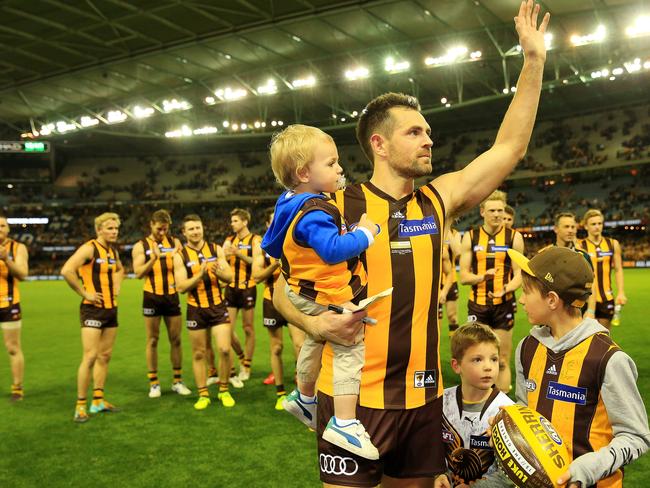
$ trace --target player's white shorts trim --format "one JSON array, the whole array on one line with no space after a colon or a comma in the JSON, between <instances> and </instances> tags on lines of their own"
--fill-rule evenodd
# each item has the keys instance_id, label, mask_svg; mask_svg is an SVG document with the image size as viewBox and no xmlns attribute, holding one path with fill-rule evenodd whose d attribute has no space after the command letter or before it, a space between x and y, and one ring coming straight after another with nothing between
<instances>
[{"instance_id":1,"label":"player's white shorts trim","mask_svg":"<svg viewBox=\"0 0 650 488\"><path fill-rule=\"evenodd\" d=\"M22 320L17 320L19 321L0 322L0 328L3 330L14 330L21 329L22 325Z\"/></svg>"}]
</instances>

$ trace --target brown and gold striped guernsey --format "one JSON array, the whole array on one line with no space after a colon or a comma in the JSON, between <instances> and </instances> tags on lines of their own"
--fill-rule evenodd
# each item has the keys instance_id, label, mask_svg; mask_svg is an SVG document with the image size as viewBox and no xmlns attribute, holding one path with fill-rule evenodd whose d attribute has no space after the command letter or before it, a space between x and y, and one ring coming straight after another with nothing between
<instances>
[{"instance_id":1,"label":"brown and gold striped guernsey","mask_svg":"<svg viewBox=\"0 0 650 488\"><path fill-rule=\"evenodd\" d=\"M241 259L233 255L228 260L232 270L234 279L228 286L237 289L247 289L255 286L255 282L252 278L252 265ZM248 257L252 258L253 248L256 245L261 245L261 236L250 233L241 239L236 235L230 236L226 238L226 242L230 242L230 244Z\"/></svg>"},{"instance_id":2,"label":"brown and gold striped guernsey","mask_svg":"<svg viewBox=\"0 0 650 488\"><path fill-rule=\"evenodd\" d=\"M222 303L221 289L219 285L219 280L215 272L207 271L194 289L188 292L187 303L193 306L201 308L208 308ZM188 278L190 278L199 272L202 262L207 261L209 266L218 259L217 251L218 247L215 243L204 242L203 246L198 251L187 244L181 249L181 256L187 271Z\"/></svg>"},{"instance_id":3,"label":"brown and gold striped guernsey","mask_svg":"<svg viewBox=\"0 0 650 488\"><path fill-rule=\"evenodd\" d=\"M295 228L304 215L314 211L323 211L332 217L340 235L347 233L348 225L343 220L338 208L334 205L330 199L314 198L305 202L288 227L282 248L281 265L282 272L288 284L295 293L309 300L326 306L330 304L340 305L353 300L366 287L366 274L362 264L357 256L336 264L326 264L313 248L298 240L294 234Z\"/></svg>"},{"instance_id":4,"label":"brown and gold striped guernsey","mask_svg":"<svg viewBox=\"0 0 650 488\"><path fill-rule=\"evenodd\" d=\"M117 306L114 289L114 275L117 270L117 266L119 259L117 251L112 247L105 247L94 238L83 245L90 244L94 250L92 259L80 267L79 272L85 290L92 293L101 293L103 297L103 303L100 308L110 309ZM93 303L84 299L83 303L93 305Z\"/></svg>"},{"instance_id":5,"label":"brown and gold striped guernsey","mask_svg":"<svg viewBox=\"0 0 650 488\"><path fill-rule=\"evenodd\" d=\"M393 286L393 295L368 307L369 315L378 320L378 324L365 328L365 362L362 372L359 401L362 406L380 409L409 409L419 407L439 397L443 391L439 354L439 326L437 316L438 297L440 284L445 210L442 200L430 183L397 201L369 182L352 185L334 195L335 201L346 221L352 224L359 222L361 215L367 212L369 218L381 226L381 232L375 237L375 241L361 257L367 271L368 281L367 290L360 296L371 296ZM318 388L332 396L332 349L326 345Z\"/></svg>"},{"instance_id":6,"label":"brown and gold striped guernsey","mask_svg":"<svg viewBox=\"0 0 650 488\"><path fill-rule=\"evenodd\" d=\"M579 247L585 251L590 257L594 273L596 293L596 302L601 303L613 300L614 296L612 291L611 272L613 266L614 246L614 242L612 238L602 237L600 243L597 244L588 239L583 239L579 240Z\"/></svg>"},{"instance_id":7,"label":"brown and gold striped guernsey","mask_svg":"<svg viewBox=\"0 0 650 488\"><path fill-rule=\"evenodd\" d=\"M526 383L528 406L543 415L553 424L564 441L573 459L590 452L594 452L609 444L614 436L600 392L604 378L606 365L612 355L620 349L606 333L598 333L591 336L572 348L556 353L548 349L532 336L525 337L520 352L520 358ZM622 487L622 471L618 470L611 476L593 485L599 488Z\"/></svg>"},{"instance_id":8,"label":"brown and gold striped guernsey","mask_svg":"<svg viewBox=\"0 0 650 488\"><path fill-rule=\"evenodd\" d=\"M13 305L20 303L20 294L18 286L18 280L11 274L7 265L4 261L0 261L0 309L7 308ZM11 239L6 239L2 246L6 250L8 258L13 259L16 257L19 243Z\"/></svg>"},{"instance_id":9,"label":"brown and gold striped guernsey","mask_svg":"<svg viewBox=\"0 0 650 488\"><path fill-rule=\"evenodd\" d=\"M512 265L507 250L512 248L515 231L504 226L493 235L488 234L482 226L470 229L472 257L471 272L480 275L489 269L495 268L495 274L493 279L486 280L473 286L470 291L469 300L479 305L496 305L513 300L513 294L509 293L501 297L489 298L487 293L501 291L512 277L510 272Z\"/></svg>"},{"instance_id":10,"label":"brown and gold striped guernsey","mask_svg":"<svg viewBox=\"0 0 650 488\"><path fill-rule=\"evenodd\" d=\"M176 291L173 270L173 255L175 248L175 242L173 237L169 236L165 236L159 243L150 237L140 240L143 246L145 257L145 264L151 259L152 249L154 246L158 247L160 253L160 257L146 276L143 289L148 292L158 295L172 295L177 293Z\"/></svg>"},{"instance_id":11,"label":"brown and gold striped guernsey","mask_svg":"<svg viewBox=\"0 0 650 488\"><path fill-rule=\"evenodd\" d=\"M273 293L275 284L280 276L281 272L279 267L275 269L272 275L268 277L264 283L264 287L263 298L268 300L272 300ZM269 254L263 251L264 253L264 267L267 268L278 261L269 255Z\"/></svg>"}]
</instances>

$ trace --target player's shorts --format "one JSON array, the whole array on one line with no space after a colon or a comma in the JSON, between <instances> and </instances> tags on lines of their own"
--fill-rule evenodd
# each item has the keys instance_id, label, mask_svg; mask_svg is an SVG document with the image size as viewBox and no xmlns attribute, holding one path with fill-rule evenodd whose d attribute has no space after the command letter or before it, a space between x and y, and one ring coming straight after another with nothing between
<instances>
[{"instance_id":1,"label":"player's shorts","mask_svg":"<svg viewBox=\"0 0 650 488\"><path fill-rule=\"evenodd\" d=\"M20 304L13 304L8 307L2 308L0 310L0 323L20 321L21 319L21 311Z\"/></svg>"},{"instance_id":2,"label":"player's shorts","mask_svg":"<svg viewBox=\"0 0 650 488\"><path fill-rule=\"evenodd\" d=\"M118 327L117 314L117 307L107 309L88 304L81 303L80 308L80 319L81 327L84 327L100 329L113 328Z\"/></svg>"},{"instance_id":3,"label":"player's shorts","mask_svg":"<svg viewBox=\"0 0 650 488\"><path fill-rule=\"evenodd\" d=\"M507 330L511 330L514 326L514 316L512 308L512 299L497 305L480 305L468 300L468 322L478 322L489 326L494 329Z\"/></svg>"},{"instance_id":4,"label":"player's shorts","mask_svg":"<svg viewBox=\"0 0 650 488\"><path fill-rule=\"evenodd\" d=\"M596 302L595 317L596 319L600 319L611 320L613 317L615 304L614 300L610 300L603 302Z\"/></svg>"},{"instance_id":5,"label":"player's shorts","mask_svg":"<svg viewBox=\"0 0 650 488\"><path fill-rule=\"evenodd\" d=\"M187 306L186 321L186 327L190 330L204 330L209 329L214 326L220 325L225 323L229 323L229 315L226 307L222 302L221 304L205 308L196 307L188 304Z\"/></svg>"},{"instance_id":6,"label":"player's shorts","mask_svg":"<svg viewBox=\"0 0 650 488\"><path fill-rule=\"evenodd\" d=\"M442 397L419 408L404 410L385 410L368 408L357 406L357 417L363 424L380 454L380 460L369 460L353 454L322 439L322 434L330 418L334 414L333 398L319 391L318 396L317 432L320 478L322 482L337 485L365 487L374 487L380 484L382 475L398 478L432 478L446 472L445 447L439 440L442 434Z\"/></svg>"},{"instance_id":7,"label":"player's shorts","mask_svg":"<svg viewBox=\"0 0 650 488\"><path fill-rule=\"evenodd\" d=\"M265 327L272 329L288 325L288 323L284 317L275 309L271 300L265 299L263 301L263 323Z\"/></svg>"},{"instance_id":8,"label":"player's shorts","mask_svg":"<svg viewBox=\"0 0 650 488\"><path fill-rule=\"evenodd\" d=\"M247 309L251 309L255 307L256 301L257 291L256 287L253 287L245 289L236 289L228 286L225 290L225 301L228 308Z\"/></svg>"},{"instance_id":9,"label":"player's shorts","mask_svg":"<svg viewBox=\"0 0 650 488\"><path fill-rule=\"evenodd\" d=\"M181 315L179 297L177 293L170 295L157 295L150 292L144 291L143 300L143 315L146 317L156 317L160 316L173 317Z\"/></svg>"}]
</instances>

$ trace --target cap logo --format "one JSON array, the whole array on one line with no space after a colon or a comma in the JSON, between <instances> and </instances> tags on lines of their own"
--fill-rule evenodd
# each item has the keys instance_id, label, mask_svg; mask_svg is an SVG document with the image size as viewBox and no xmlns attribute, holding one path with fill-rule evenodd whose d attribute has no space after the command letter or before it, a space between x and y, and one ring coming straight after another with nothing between
<instances>
[{"instance_id":1,"label":"cap logo","mask_svg":"<svg viewBox=\"0 0 650 488\"><path fill-rule=\"evenodd\" d=\"M591 282L589 282L585 284L585 288L591 289L593 285L593 283Z\"/></svg>"},{"instance_id":2,"label":"cap logo","mask_svg":"<svg viewBox=\"0 0 650 488\"><path fill-rule=\"evenodd\" d=\"M549 272L545 275L544 279L549 282L552 283L554 282L553 276L552 276L550 272Z\"/></svg>"}]
</instances>

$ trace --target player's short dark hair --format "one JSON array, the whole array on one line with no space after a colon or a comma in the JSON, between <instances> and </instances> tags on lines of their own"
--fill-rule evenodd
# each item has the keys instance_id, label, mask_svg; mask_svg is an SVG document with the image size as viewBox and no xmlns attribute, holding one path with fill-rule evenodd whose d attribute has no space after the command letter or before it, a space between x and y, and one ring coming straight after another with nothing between
<instances>
[{"instance_id":1,"label":"player's short dark hair","mask_svg":"<svg viewBox=\"0 0 650 488\"><path fill-rule=\"evenodd\" d=\"M150 219L152 223L156 223L167 224L172 225L172 219L170 214L167 210L163 209L157 209L152 215Z\"/></svg>"},{"instance_id":2,"label":"player's short dark hair","mask_svg":"<svg viewBox=\"0 0 650 488\"><path fill-rule=\"evenodd\" d=\"M274 213L275 211L275 207L269 207L264 210L264 221L267 222L268 222L271 217Z\"/></svg>"},{"instance_id":3,"label":"player's short dark hair","mask_svg":"<svg viewBox=\"0 0 650 488\"><path fill-rule=\"evenodd\" d=\"M244 209L239 208L235 208L230 212L230 216L236 216L243 220L247 221L249 224L251 220L251 216L250 212Z\"/></svg>"},{"instance_id":4,"label":"player's short dark hair","mask_svg":"<svg viewBox=\"0 0 650 488\"><path fill-rule=\"evenodd\" d=\"M556 214L554 218L554 225L558 227L561 218L572 218L577 224L577 220L576 217L573 213L569 212L561 212L557 214Z\"/></svg>"},{"instance_id":5,"label":"player's short dark hair","mask_svg":"<svg viewBox=\"0 0 650 488\"><path fill-rule=\"evenodd\" d=\"M182 225L183 229L185 225L187 222L193 221L197 221L202 223L202 221L199 215L195 214L189 214L185 216L182 221Z\"/></svg>"},{"instance_id":6,"label":"player's short dark hair","mask_svg":"<svg viewBox=\"0 0 650 488\"><path fill-rule=\"evenodd\" d=\"M515 215L515 211L513 207L507 204L506 204L504 208L504 212L509 215L513 216Z\"/></svg>"},{"instance_id":7,"label":"player's short dark hair","mask_svg":"<svg viewBox=\"0 0 650 488\"><path fill-rule=\"evenodd\" d=\"M499 352L500 346L499 338L489 326L478 322L468 322L457 329L451 339L451 357L461 362L466 350L475 345L483 343L490 343L495 345Z\"/></svg>"},{"instance_id":8,"label":"player's short dark hair","mask_svg":"<svg viewBox=\"0 0 650 488\"><path fill-rule=\"evenodd\" d=\"M356 137L364 153L371 163L374 163L374 159L370 139L373 134L379 132L386 136L390 136L394 130L394 125L390 111L391 108L400 107L420 111L420 105L416 97L400 93L389 92L379 96L370 101L363 110L357 124L356 131Z\"/></svg>"}]
</instances>

